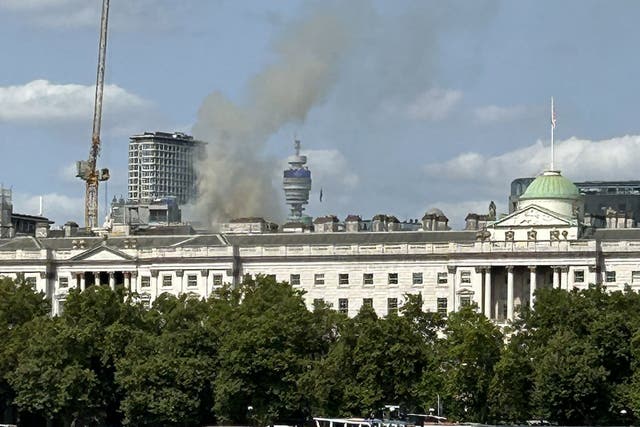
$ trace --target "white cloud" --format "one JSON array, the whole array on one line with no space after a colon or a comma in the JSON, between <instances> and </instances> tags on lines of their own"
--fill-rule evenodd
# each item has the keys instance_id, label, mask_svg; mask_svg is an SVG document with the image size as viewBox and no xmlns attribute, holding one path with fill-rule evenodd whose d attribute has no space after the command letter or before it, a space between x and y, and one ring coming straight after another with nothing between
<instances>
[{"instance_id":1,"label":"white cloud","mask_svg":"<svg viewBox=\"0 0 640 427\"><path fill-rule=\"evenodd\" d=\"M488 105L474 109L474 116L477 123L484 124L488 124L496 122L505 122L515 120L526 116L530 110L526 107L521 105L508 107L503 107L492 105Z\"/></svg>"},{"instance_id":2,"label":"white cloud","mask_svg":"<svg viewBox=\"0 0 640 427\"><path fill-rule=\"evenodd\" d=\"M424 168L426 174L430 177L462 184L483 185L487 188L497 188L506 194L509 182L518 177L534 176L549 167L550 157L549 145L538 141L532 145L495 156L487 156L474 152L463 153L445 162L428 164ZM581 139L573 137L556 143L555 167L562 170L563 175L574 181L591 180L622 180L637 179L637 160L640 156L640 135L632 135L597 141Z\"/></svg>"},{"instance_id":3,"label":"white cloud","mask_svg":"<svg viewBox=\"0 0 640 427\"><path fill-rule=\"evenodd\" d=\"M39 211L40 196L43 196L43 215L56 222L56 225L61 225L70 220L78 222L80 225L83 221L82 218L84 214L84 199L80 197L72 197L57 193L52 193L37 195L15 192L14 190L13 197L14 212L31 215L37 215Z\"/></svg>"},{"instance_id":4,"label":"white cloud","mask_svg":"<svg viewBox=\"0 0 640 427\"><path fill-rule=\"evenodd\" d=\"M0 122L7 122L23 124L64 123L92 120L95 86L91 86L75 84L55 84L45 80L35 80L22 85L0 87ZM105 116L125 117L134 114L149 111L151 103L134 94L128 92L117 85L105 85L103 106Z\"/></svg>"},{"instance_id":5,"label":"white cloud","mask_svg":"<svg viewBox=\"0 0 640 427\"><path fill-rule=\"evenodd\" d=\"M462 98L463 95L461 91L453 90L447 90L439 88L432 88L420 94L407 108L406 112L409 118L417 120L424 120L437 121L442 120L447 117Z\"/></svg>"}]
</instances>

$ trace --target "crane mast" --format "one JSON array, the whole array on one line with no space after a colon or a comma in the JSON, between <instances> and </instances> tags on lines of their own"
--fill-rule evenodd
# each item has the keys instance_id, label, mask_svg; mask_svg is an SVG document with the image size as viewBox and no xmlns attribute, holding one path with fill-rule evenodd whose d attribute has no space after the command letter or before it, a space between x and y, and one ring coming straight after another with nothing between
<instances>
[{"instance_id":1,"label":"crane mast","mask_svg":"<svg viewBox=\"0 0 640 427\"><path fill-rule=\"evenodd\" d=\"M95 93L92 137L88 161L77 161L77 176L86 182L85 205L85 227L88 229L98 226L98 185L100 181L105 181L109 179L109 170L105 168L101 169L97 169L97 159L99 155L101 142L100 137L102 114L102 106L104 87L105 61L106 54L109 0L103 0L102 8L101 21L98 62Z\"/></svg>"}]
</instances>

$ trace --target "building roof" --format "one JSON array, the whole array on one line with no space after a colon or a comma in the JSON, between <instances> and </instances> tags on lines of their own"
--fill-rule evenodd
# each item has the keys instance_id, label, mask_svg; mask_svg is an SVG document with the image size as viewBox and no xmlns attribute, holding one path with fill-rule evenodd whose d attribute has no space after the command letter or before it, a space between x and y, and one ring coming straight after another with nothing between
<instances>
[{"instance_id":1,"label":"building roof","mask_svg":"<svg viewBox=\"0 0 640 427\"><path fill-rule=\"evenodd\" d=\"M196 235L174 235L168 236L124 236L110 237L106 240L101 237L86 237L80 236L53 238L37 238L30 236L7 239L0 239L0 251L33 250L49 249L54 250L70 250L74 248L87 249L100 245L105 242L110 248L125 249L133 243L136 248L143 249L178 247L226 246L227 242L218 234Z\"/></svg>"},{"instance_id":2,"label":"building roof","mask_svg":"<svg viewBox=\"0 0 640 427\"><path fill-rule=\"evenodd\" d=\"M627 228L623 229L589 229L587 233L582 238L594 238L600 240L617 240L621 241L628 240L640 240L640 228Z\"/></svg>"},{"instance_id":3,"label":"building roof","mask_svg":"<svg viewBox=\"0 0 640 427\"><path fill-rule=\"evenodd\" d=\"M248 235L226 235L227 240L233 245L248 246L273 245L296 245L367 244L437 243L460 242L464 243L476 242L476 231L398 231L396 232L351 232L305 233L279 233Z\"/></svg>"},{"instance_id":4,"label":"building roof","mask_svg":"<svg viewBox=\"0 0 640 427\"><path fill-rule=\"evenodd\" d=\"M559 171L545 171L542 175L538 176L527 188L520 198L520 200L543 199L580 199L580 194L576 185L568 179L561 175Z\"/></svg>"},{"instance_id":5,"label":"building roof","mask_svg":"<svg viewBox=\"0 0 640 427\"><path fill-rule=\"evenodd\" d=\"M15 212L11 214L12 219L19 219L24 220L44 223L53 224L54 222L46 217L37 215L32 215L16 213Z\"/></svg>"}]
</instances>

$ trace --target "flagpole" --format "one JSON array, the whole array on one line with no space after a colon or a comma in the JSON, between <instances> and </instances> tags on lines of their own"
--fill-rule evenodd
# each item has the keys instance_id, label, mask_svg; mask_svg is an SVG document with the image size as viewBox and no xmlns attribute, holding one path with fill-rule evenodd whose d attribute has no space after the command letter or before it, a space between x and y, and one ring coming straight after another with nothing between
<instances>
[{"instance_id":1,"label":"flagpole","mask_svg":"<svg viewBox=\"0 0 640 427\"><path fill-rule=\"evenodd\" d=\"M554 120L554 104L553 97L551 97L551 162L550 167L551 171L555 170L554 167L554 129L555 125Z\"/></svg>"}]
</instances>

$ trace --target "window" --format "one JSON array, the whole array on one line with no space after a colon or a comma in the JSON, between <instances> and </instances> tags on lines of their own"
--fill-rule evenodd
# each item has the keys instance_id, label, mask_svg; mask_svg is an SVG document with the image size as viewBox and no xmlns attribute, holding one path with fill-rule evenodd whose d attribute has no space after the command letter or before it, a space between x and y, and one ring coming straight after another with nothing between
<instances>
[{"instance_id":1,"label":"window","mask_svg":"<svg viewBox=\"0 0 640 427\"><path fill-rule=\"evenodd\" d=\"M213 275L213 286L222 286L223 284L223 280L222 275ZM275 276L273 276L274 278L275 281Z\"/></svg>"},{"instance_id":2,"label":"window","mask_svg":"<svg viewBox=\"0 0 640 427\"><path fill-rule=\"evenodd\" d=\"M632 283L640 283L640 271L632 271Z\"/></svg>"},{"instance_id":3,"label":"window","mask_svg":"<svg viewBox=\"0 0 640 427\"><path fill-rule=\"evenodd\" d=\"M141 276L141 287L145 288L146 287L150 287L150 277L148 276Z\"/></svg>"},{"instance_id":4,"label":"window","mask_svg":"<svg viewBox=\"0 0 640 427\"><path fill-rule=\"evenodd\" d=\"M64 288L68 287L69 283L69 278L67 277L60 277L59 280L59 286L60 288Z\"/></svg>"},{"instance_id":5,"label":"window","mask_svg":"<svg viewBox=\"0 0 640 427\"><path fill-rule=\"evenodd\" d=\"M438 313L446 315L448 311L448 303L447 298L437 298L437 311Z\"/></svg>"},{"instance_id":6,"label":"window","mask_svg":"<svg viewBox=\"0 0 640 427\"><path fill-rule=\"evenodd\" d=\"M164 287L168 287L172 286L172 276L168 275L163 275L162 278L162 286Z\"/></svg>"},{"instance_id":7,"label":"window","mask_svg":"<svg viewBox=\"0 0 640 427\"><path fill-rule=\"evenodd\" d=\"M373 299L371 298L365 298L364 297L362 306L365 307L373 308Z\"/></svg>"},{"instance_id":8,"label":"window","mask_svg":"<svg viewBox=\"0 0 640 427\"><path fill-rule=\"evenodd\" d=\"M574 273L574 282L579 283L583 283L584 281L584 270L575 270Z\"/></svg>"},{"instance_id":9,"label":"window","mask_svg":"<svg viewBox=\"0 0 640 427\"><path fill-rule=\"evenodd\" d=\"M187 286L190 287L196 287L198 284L197 275L188 275L187 278Z\"/></svg>"},{"instance_id":10,"label":"window","mask_svg":"<svg viewBox=\"0 0 640 427\"><path fill-rule=\"evenodd\" d=\"M413 273L412 276L412 283L414 286L417 285L422 285L423 283L423 273L419 272L421 273Z\"/></svg>"},{"instance_id":11,"label":"window","mask_svg":"<svg viewBox=\"0 0 640 427\"><path fill-rule=\"evenodd\" d=\"M460 299L460 303L461 307L463 307L471 305L471 297L469 296L461 296Z\"/></svg>"},{"instance_id":12,"label":"window","mask_svg":"<svg viewBox=\"0 0 640 427\"><path fill-rule=\"evenodd\" d=\"M398 303L397 298L388 298L387 301L387 313L389 314L393 313L397 313L398 309Z\"/></svg>"},{"instance_id":13,"label":"window","mask_svg":"<svg viewBox=\"0 0 640 427\"><path fill-rule=\"evenodd\" d=\"M300 279L300 274L291 274L290 277L290 285L294 286L298 286L301 284Z\"/></svg>"},{"instance_id":14,"label":"window","mask_svg":"<svg viewBox=\"0 0 640 427\"><path fill-rule=\"evenodd\" d=\"M606 271L605 280L605 281L610 283L612 282L616 282L616 272L614 271Z\"/></svg>"},{"instance_id":15,"label":"window","mask_svg":"<svg viewBox=\"0 0 640 427\"><path fill-rule=\"evenodd\" d=\"M470 284L471 282L471 272L469 271L461 271L461 283L464 284Z\"/></svg>"},{"instance_id":16,"label":"window","mask_svg":"<svg viewBox=\"0 0 640 427\"><path fill-rule=\"evenodd\" d=\"M397 285L398 283L398 273L389 273L388 276L388 284L391 285Z\"/></svg>"},{"instance_id":17,"label":"window","mask_svg":"<svg viewBox=\"0 0 640 427\"><path fill-rule=\"evenodd\" d=\"M338 301L338 311L343 314L348 314L348 299L344 298L340 298Z\"/></svg>"},{"instance_id":18,"label":"window","mask_svg":"<svg viewBox=\"0 0 640 427\"><path fill-rule=\"evenodd\" d=\"M324 299L322 298L317 298L313 300L313 304L314 308L315 309L319 307L324 305Z\"/></svg>"},{"instance_id":19,"label":"window","mask_svg":"<svg viewBox=\"0 0 640 427\"><path fill-rule=\"evenodd\" d=\"M347 273L340 273L338 276L338 284L342 286L347 285L349 285L349 274Z\"/></svg>"},{"instance_id":20,"label":"window","mask_svg":"<svg viewBox=\"0 0 640 427\"><path fill-rule=\"evenodd\" d=\"M372 285L374 284L373 277L373 273L364 273L363 276L363 284L366 285Z\"/></svg>"},{"instance_id":21,"label":"window","mask_svg":"<svg viewBox=\"0 0 640 427\"><path fill-rule=\"evenodd\" d=\"M57 314L59 315L63 313L64 312L64 308L65 300L63 299L59 300L58 301L58 310Z\"/></svg>"},{"instance_id":22,"label":"window","mask_svg":"<svg viewBox=\"0 0 640 427\"><path fill-rule=\"evenodd\" d=\"M445 272L440 272L438 273L437 274L437 284L447 284L448 282L448 274Z\"/></svg>"},{"instance_id":23,"label":"window","mask_svg":"<svg viewBox=\"0 0 640 427\"><path fill-rule=\"evenodd\" d=\"M276 275L274 274L269 274L265 276L267 277L266 278L270 280L276 281ZM222 283L223 282L220 282L220 286ZM215 280L215 275L214 277L214 282ZM215 286L215 283L214 284Z\"/></svg>"},{"instance_id":24,"label":"window","mask_svg":"<svg viewBox=\"0 0 640 427\"><path fill-rule=\"evenodd\" d=\"M36 285L37 281L35 276L34 278L33 276L31 277L26 277L25 281L31 288L36 289Z\"/></svg>"},{"instance_id":25,"label":"window","mask_svg":"<svg viewBox=\"0 0 640 427\"><path fill-rule=\"evenodd\" d=\"M314 285L319 286L321 286L325 284L324 273L317 273L315 274L314 275Z\"/></svg>"}]
</instances>

